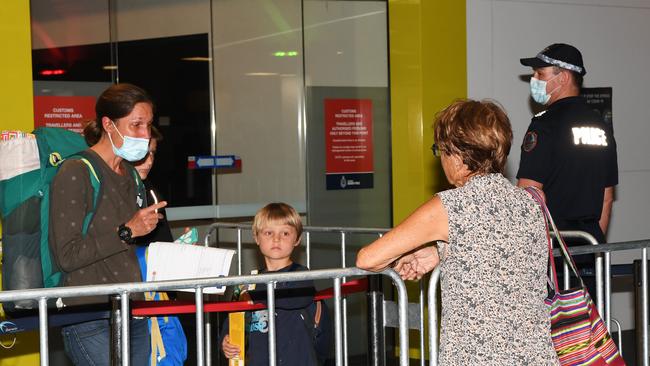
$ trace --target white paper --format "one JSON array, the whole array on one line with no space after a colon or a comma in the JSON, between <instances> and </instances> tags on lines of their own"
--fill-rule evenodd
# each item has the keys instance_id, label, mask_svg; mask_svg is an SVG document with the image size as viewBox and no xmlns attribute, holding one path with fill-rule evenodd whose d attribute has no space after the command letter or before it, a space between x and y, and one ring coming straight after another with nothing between
<instances>
[{"instance_id":1,"label":"white paper","mask_svg":"<svg viewBox=\"0 0 650 366\"><path fill-rule=\"evenodd\" d=\"M185 244L158 242L149 244L147 259L147 276L146 281L157 281L202 278L228 276L232 258L236 251L232 250ZM202 292L210 294L223 294L226 286L218 287L204 288ZM193 292L196 290L192 289L182 289L181 291Z\"/></svg>"}]
</instances>

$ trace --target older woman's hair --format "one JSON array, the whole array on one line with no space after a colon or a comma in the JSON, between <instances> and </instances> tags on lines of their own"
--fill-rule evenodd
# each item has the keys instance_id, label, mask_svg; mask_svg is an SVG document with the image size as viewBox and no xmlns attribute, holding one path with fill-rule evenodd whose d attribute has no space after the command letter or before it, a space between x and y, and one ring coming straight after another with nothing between
<instances>
[{"instance_id":1,"label":"older woman's hair","mask_svg":"<svg viewBox=\"0 0 650 366\"><path fill-rule=\"evenodd\" d=\"M458 155L467 166L471 173L480 175L492 173L503 173L512 142L512 131L510 122L504 110L497 104L491 101L460 100L453 103L438 114L436 118L434 130L436 144L442 153Z\"/></svg>"},{"instance_id":2,"label":"older woman's hair","mask_svg":"<svg viewBox=\"0 0 650 366\"><path fill-rule=\"evenodd\" d=\"M252 225L253 235L256 236L263 228L271 223L282 225L288 225L292 227L296 230L297 236L299 239L301 237L303 230L302 222L300 217L296 210L290 205L283 203L269 203L258 211L256 214Z\"/></svg>"},{"instance_id":3,"label":"older woman's hair","mask_svg":"<svg viewBox=\"0 0 650 366\"><path fill-rule=\"evenodd\" d=\"M95 119L87 122L84 127L83 134L88 145L93 146L99 141L104 131L101 121L103 117L107 117L114 121L130 114L138 103L148 103L154 110L154 104L152 99L146 91L139 87L132 84L124 83L113 85L106 89L99 97L95 106Z\"/></svg>"}]
</instances>

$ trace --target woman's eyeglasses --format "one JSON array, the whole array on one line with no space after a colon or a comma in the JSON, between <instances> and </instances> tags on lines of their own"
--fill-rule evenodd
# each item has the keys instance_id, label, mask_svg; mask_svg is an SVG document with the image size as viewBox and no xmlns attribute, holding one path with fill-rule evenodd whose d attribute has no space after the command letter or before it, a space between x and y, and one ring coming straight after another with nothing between
<instances>
[{"instance_id":1,"label":"woman's eyeglasses","mask_svg":"<svg viewBox=\"0 0 650 366\"><path fill-rule=\"evenodd\" d=\"M438 145L439 144L434 143L431 147L432 152L433 154L436 158L440 158L441 154L440 149Z\"/></svg>"}]
</instances>

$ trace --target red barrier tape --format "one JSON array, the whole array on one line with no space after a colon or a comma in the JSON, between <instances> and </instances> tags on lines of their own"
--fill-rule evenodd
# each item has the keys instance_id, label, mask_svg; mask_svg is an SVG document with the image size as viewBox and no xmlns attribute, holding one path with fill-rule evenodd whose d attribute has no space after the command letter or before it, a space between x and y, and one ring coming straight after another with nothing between
<instances>
[{"instance_id":1,"label":"red barrier tape","mask_svg":"<svg viewBox=\"0 0 650 366\"><path fill-rule=\"evenodd\" d=\"M196 312L196 307L193 301L182 301L173 300L169 301L133 301L132 306L132 316L153 316L194 313ZM204 304L204 312L229 312L238 311L257 310L266 308L266 304L260 303L254 304L246 301L226 302L209 302ZM341 285L341 294L345 295L358 292L365 292L367 289L367 277L362 279L352 280ZM315 301L327 299L333 297L333 288L329 288L324 290L317 292L314 298Z\"/></svg>"}]
</instances>

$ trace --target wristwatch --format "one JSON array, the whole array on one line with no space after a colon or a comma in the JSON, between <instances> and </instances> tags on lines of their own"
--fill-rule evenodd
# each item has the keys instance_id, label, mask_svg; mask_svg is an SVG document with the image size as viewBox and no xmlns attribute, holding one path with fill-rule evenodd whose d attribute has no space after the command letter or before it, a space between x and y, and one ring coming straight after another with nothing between
<instances>
[{"instance_id":1,"label":"wristwatch","mask_svg":"<svg viewBox=\"0 0 650 366\"><path fill-rule=\"evenodd\" d=\"M129 227L124 224L121 224L118 228L118 235L120 239L124 242L128 244L134 244L135 241L132 237L132 231Z\"/></svg>"}]
</instances>

